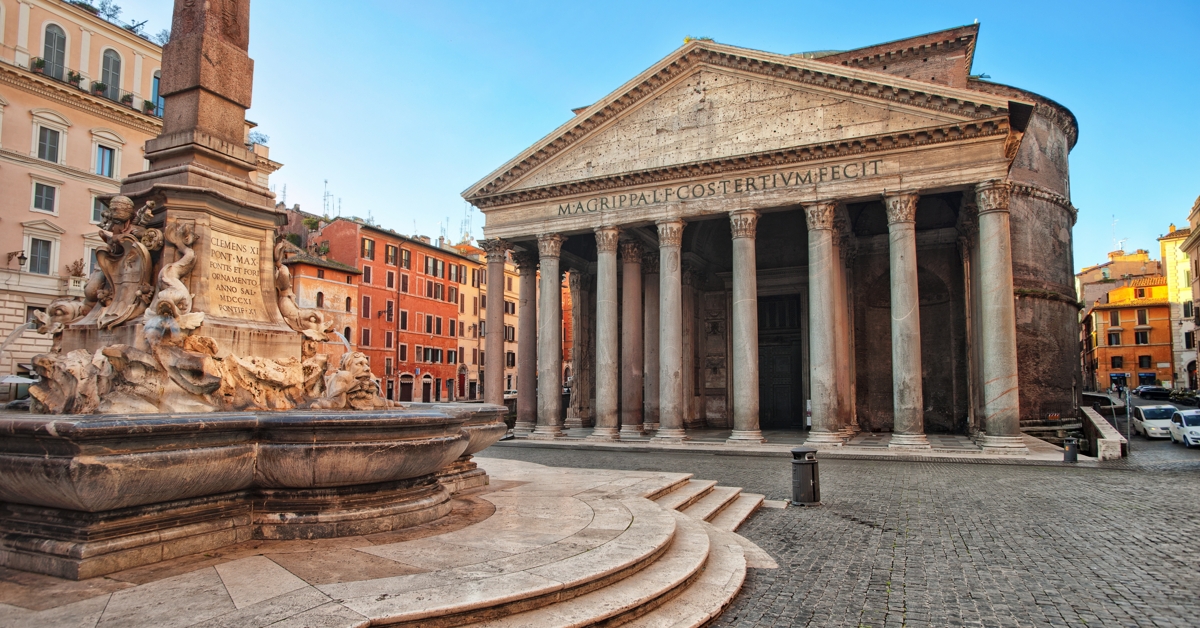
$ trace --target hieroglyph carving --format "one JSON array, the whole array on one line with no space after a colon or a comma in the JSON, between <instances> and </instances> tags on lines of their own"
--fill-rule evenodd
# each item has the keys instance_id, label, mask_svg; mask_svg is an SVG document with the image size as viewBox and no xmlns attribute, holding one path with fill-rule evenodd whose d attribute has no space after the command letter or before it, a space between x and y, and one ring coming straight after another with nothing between
<instances>
[{"instance_id":1,"label":"hieroglyph carving","mask_svg":"<svg viewBox=\"0 0 1200 628\"><path fill-rule=\"evenodd\" d=\"M895 223L914 222L919 198L919 195L915 193L903 193L885 197L885 203L888 220L889 225Z\"/></svg>"},{"instance_id":2,"label":"hieroglyph carving","mask_svg":"<svg viewBox=\"0 0 1200 628\"><path fill-rule=\"evenodd\" d=\"M832 201L825 201L808 205L804 207L807 224L809 230L832 230L836 211L837 203Z\"/></svg>"},{"instance_id":3,"label":"hieroglyph carving","mask_svg":"<svg viewBox=\"0 0 1200 628\"><path fill-rule=\"evenodd\" d=\"M740 210L731 213L730 216L732 238L754 238L756 235L756 227L759 216L758 212L753 210Z\"/></svg>"}]
</instances>

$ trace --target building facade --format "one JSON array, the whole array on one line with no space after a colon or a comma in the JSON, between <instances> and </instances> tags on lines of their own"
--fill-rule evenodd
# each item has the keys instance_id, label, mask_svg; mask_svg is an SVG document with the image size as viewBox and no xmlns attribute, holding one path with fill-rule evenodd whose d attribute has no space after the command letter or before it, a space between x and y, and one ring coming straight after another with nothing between
<instances>
[{"instance_id":1,"label":"building facade","mask_svg":"<svg viewBox=\"0 0 1200 628\"><path fill-rule=\"evenodd\" d=\"M1195 331L1191 261L1182 246L1190 234L1190 228L1178 229L1172 223L1167 234L1159 238L1163 274L1167 283L1167 297L1170 309L1170 324L1172 339L1172 354L1173 372L1169 387L1195 389L1197 385L1196 361L1197 357Z\"/></svg>"},{"instance_id":2,"label":"building facade","mask_svg":"<svg viewBox=\"0 0 1200 628\"><path fill-rule=\"evenodd\" d=\"M1161 262L1150 258L1148 250L1138 249L1130 253L1123 250L1118 250L1108 253L1108 261L1085 268L1075 275L1076 292L1079 296L1079 300L1087 306L1104 299L1108 292L1122 284L1137 278L1163 276L1163 266Z\"/></svg>"},{"instance_id":3,"label":"building facade","mask_svg":"<svg viewBox=\"0 0 1200 628\"><path fill-rule=\"evenodd\" d=\"M1200 285L1200 197L1196 198L1189 213L1189 236L1179 245L1184 254L1188 257L1190 270L1193 320L1193 326L1200 326Z\"/></svg>"},{"instance_id":4,"label":"building facade","mask_svg":"<svg viewBox=\"0 0 1200 628\"><path fill-rule=\"evenodd\" d=\"M762 428L803 429L805 404L812 404L811 444L838 446L857 430L891 432L891 446L928 448L927 432L973 434L990 451L1023 451L1020 419L1073 414L1079 382L1077 301L1073 281L1068 153L1077 139L1077 125L1069 110L1043 96L969 75L978 26L969 26L844 53L787 57L695 39L591 106L463 193L485 213L489 274L498 278L508 249L537 255L541 274L536 345L518 344L518 363L536 360L539 382L553 381L561 371L561 299L555 294L564 268L588 277L571 296L575 310L596 308L588 327L575 323L575 376L587 378L586 416L566 419L595 426L591 439L641 435L658 420L654 438L668 442L683 439L691 427L732 427L731 442L761 442ZM540 385L534 438L553 438L563 434L561 391Z\"/></svg>"},{"instance_id":5,"label":"building facade","mask_svg":"<svg viewBox=\"0 0 1200 628\"><path fill-rule=\"evenodd\" d=\"M335 330L341 337L336 340L327 342L321 351L330 356L330 363L337 364L344 353L357 351L358 307L359 299L358 282L362 272L351 266L305 252L293 253L285 262L290 269L297 307L322 311L326 321L331 321Z\"/></svg>"},{"instance_id":6,"label":"building facade","mask_svg":"<svg viewBox=\"0 0 1200 628\"><path fill-rule=\"evenodd\" d=\"M1132 387L1140 385L1156 385L1171 386L1174 374L1173 355L1173 330L1167 280L1164 276L1134 279L1127 285L1113 289L1099 302L1086 311L1082 328L1085 335L1083 345L1085 372L1089 378L1086 387L1092 390L1108 390L1114 387Z\"/></svg>"},{"instance_id":7,"label":"building facade","mask_svg":"<svg viewBox=\"0 0 1200 628\"><path fill-rule=\"evenodd\" d=\"M95 268L94 252L104 245L97 233L103 207L98 198L119 192L122 177L144 170L144 144L161 132L162 102L157 93L161 47L76 5L56 0L0 0L0 191L0 212L7 226L0 231L0 282L0 340L18 334L0 358L0 374L26 373L31 356L50 350L51 340L31 331L24 333L13 331L32 319L32 311L45 309L57 298L82 296L87 275Z\"/></svg>"}]
</instances>

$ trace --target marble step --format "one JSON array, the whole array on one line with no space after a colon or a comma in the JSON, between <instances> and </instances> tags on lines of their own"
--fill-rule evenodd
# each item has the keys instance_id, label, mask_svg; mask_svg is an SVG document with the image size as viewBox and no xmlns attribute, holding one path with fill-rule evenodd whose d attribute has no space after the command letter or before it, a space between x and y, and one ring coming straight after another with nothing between
<instances>
[{"instance_id":1,"label":"marble step","mask_svg":"<svg viewBox=\"0 0 1200 628\"><path fill-rule=\"evenodd\" d=\"M720 530L709 524L703 524L709 534L711 545L708 560L701 575L681 593L660 606L641 616L621 625L630 628L695 628L707 625L722 613L734 599L743 584L748 565L743 553L743 547L736 534Z\"/></svg>"},{"instance_id":2,"label":"marble step","mask_svg":"<svg viewBox=\"0 0 1200 628\"><path fill-rule=\"evenodd\" d=\"M681 511L696 520L710 521L737 499L742 490L741 488L716 486L706 495Z\"/></svg>"},{"instance_id":3,"label":"marble step","mask_svg":"<svg viewBox=\"0 0 1200 628\"><path fill-rule=\"evenodd\" d=\"M654 500L659 505L669 510L682 510L704 497L716 486L717 482L693 479L676 489Z\"/></svg>"},{"instance_id":4,"label":"marble step","mask_svg":"<svg viewBox=\"0 0 1200 628\"><path fill-rule=\"evenodd\" d=\"M709 520L713 525L722 530L730 532L736 531L740 525L762 506L765 495L749 493L740 493L735 500L718 513L715 517Z\"/></svg>"},{"instance_id":5,"label":"marble step","mask_svg":"<svg viewBox=\"0 0 1200 628\"><path fill-rule=\"evenodd\" d=\"M675 511L677 532L670 548L654 563L622 580L584 595L561 602L513 615L471 624L483 628L573 628L597 625L620 625L629 619L639 617L667 602L684 591L701 576L710 556L711 534L703 523Z\"/></svg>"},{"instance_id":6,"label":"marble step","mask_svg":"<svg viewBox=\"0 0 1200 628\"><path fill-rule=\"evenodd\" d=\"M597 513L597 520L610 519L593 534L577 534L556 543L511 556L429 573L316 587L345 607L365 617L374 625L404 625L430 627L466 625L563 602L622 581L657 562L671 547L678 528L674 514L643 498L612 499L606 494L597 494L586 499ZM612 517L600 517L601 513L613 510L616 505L628 511L628 524L621 532L604 535L601 543L588 542L612 527ZM480 526L482 532L494 517Z\"/></svg>"}]
</instances>

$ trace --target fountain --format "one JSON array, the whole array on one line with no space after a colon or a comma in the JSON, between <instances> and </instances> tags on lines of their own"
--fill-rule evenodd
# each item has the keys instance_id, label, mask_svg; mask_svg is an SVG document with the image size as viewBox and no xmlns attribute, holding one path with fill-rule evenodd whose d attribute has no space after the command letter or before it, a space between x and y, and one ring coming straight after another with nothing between
<instances>
[{"instance_id":1,"label":"fountain","mask_svg":"<svg viewBox=\"0 0 1200 628\"><path fill-rule=\"evenodd\" d=\"M297 307L277 227L286 221L273 205L273 195L255 182L256 157L242 142L254 63L247 56L249 0L175 1L171 42L164 47L161 92L167 101L162 134L146 144L149 169L124 180L121 194L107 199L100 234L107 246L97 253L99 270L88 279L84 298L58 300L37 320L37 331L53 336L53 349L31 361L41 381L31 387L33 415L0 418L0 565L74 579L88 578L254 539L324 538L376 533L429 522L449 512L450 493L488 482L470 456L504 436L503 407L480 404L400 404L383 398L364 354L348 352L333 366L319 347L336 336L321 311Z\"/></svg>"}]
</instances>

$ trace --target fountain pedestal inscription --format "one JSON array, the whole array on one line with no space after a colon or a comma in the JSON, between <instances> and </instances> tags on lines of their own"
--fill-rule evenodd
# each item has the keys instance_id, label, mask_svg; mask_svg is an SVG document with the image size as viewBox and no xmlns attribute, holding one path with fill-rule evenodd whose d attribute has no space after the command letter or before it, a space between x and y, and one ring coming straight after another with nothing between
<instances>
[{"instance_id":1,"label":"fountain pedestal inscription","mask_svg":"<svg viewBox=\"0 0 1200 628\"><path fill-rule=\"evenodd\" d=\"M31 387L33 415L0 419L0 565L70 578L87 578L253 539L319 538L384 532L426 522L448 513L450 492L488 482L469 457L505 435L504 406L399 404L383 398L364 353L347 353L334 365L320 349L333 330L320 311L298 307L276 229L284 220L273 208L273 194L255 182L256 157L243 143L253 64L247 55L249 0L175 1L172 40L163 49L162 93L166 100L163 134L147 143L148 170L125 179L121 195L107 199L100 234L107 246L97 254L100 269L89 278L83 299L59 300L38 320L38 330L54 336L53 351L32 360L41 381Z\"/></svg>"}]
</instances>

